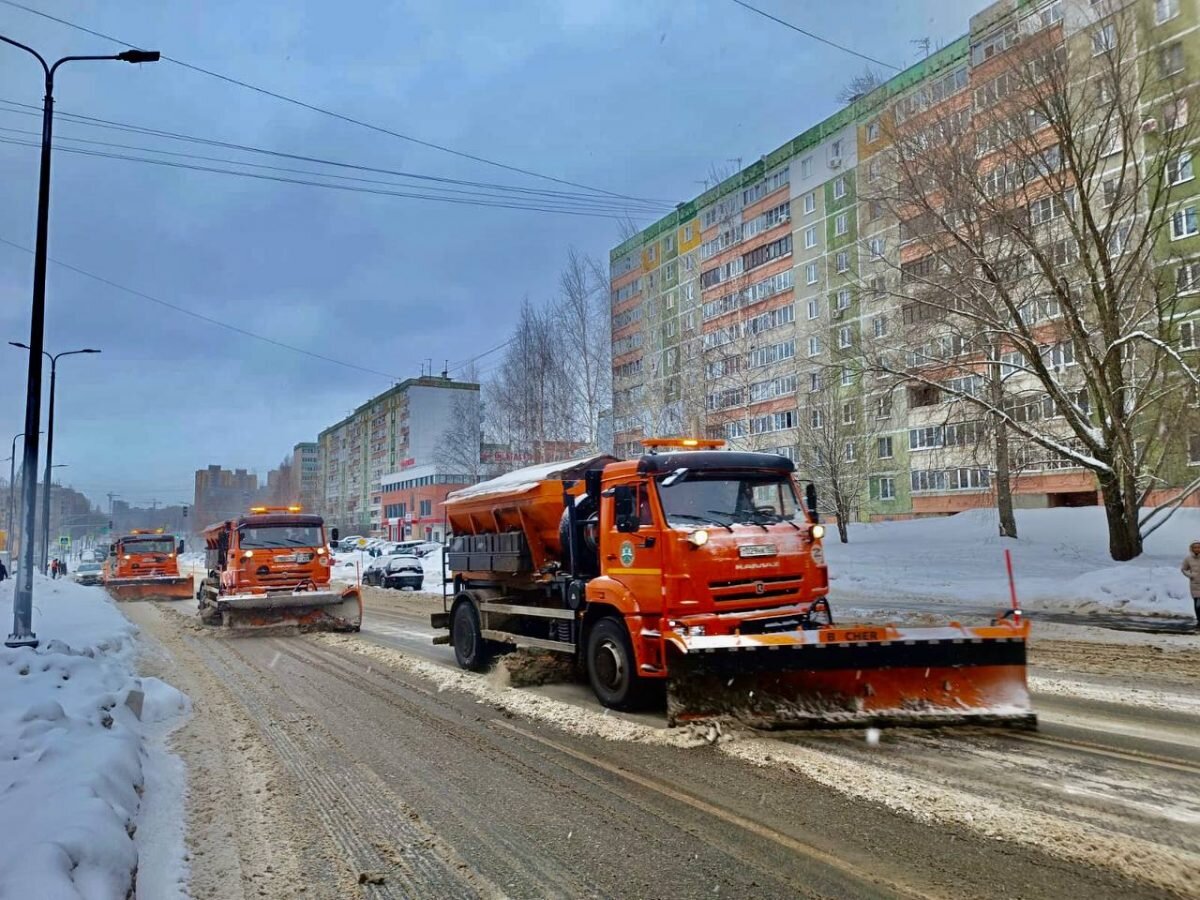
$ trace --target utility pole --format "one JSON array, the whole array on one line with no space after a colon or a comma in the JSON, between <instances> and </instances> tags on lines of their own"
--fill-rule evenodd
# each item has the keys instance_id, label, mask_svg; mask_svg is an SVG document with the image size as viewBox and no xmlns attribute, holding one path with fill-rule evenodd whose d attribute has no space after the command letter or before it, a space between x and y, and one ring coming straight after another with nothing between
<instances>
[{"instance_id":1,"label":"utility pole","mask_svg":"<svg viewBox=\"0 0 1200 900\"><path fill-rule=\"evenodd\" d=\"M22 503L23 535L13 603L13 630L4 644L9 647L36 647L39 643L32 626L34 549L32 540L36 527L37 466L39 453L39 431L41 407L41 371L44 348L46 276L48 258L48 228L51 176L54 77L60 66L70 61L117 60L132 63L155 62L161 57L158 52L130 50L115 55L62 57L50 65L35 49L0 34L0 41L24 51L35 57L43 69L45 89L42 126L33 288L31 309L24 438Z\"/></svg>"}]
</instances>

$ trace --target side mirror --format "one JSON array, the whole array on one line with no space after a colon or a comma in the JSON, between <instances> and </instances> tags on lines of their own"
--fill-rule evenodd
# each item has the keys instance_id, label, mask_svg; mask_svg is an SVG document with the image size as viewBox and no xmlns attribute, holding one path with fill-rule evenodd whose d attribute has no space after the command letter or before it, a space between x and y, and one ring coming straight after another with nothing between
<instances>
[{"instance_id":1,"label":"side mirror","mask_svg":"<svg viewBox=\"0 0 1200 900\"><path fill-rule=\"evenodd\" d=\"M110 556L116 556L116 545L117 544L113 543L109 545L109 550L108 552Z\"/></svg>"},{"instance_id":2,"label":"side mirror","mask_svg":"<svg viewBox=\"0 0 1200 900\"><path fill-rule=\"evenodd\" d=\"M339 530L336 526L331 530L330 537L330 542L333 544L337 544L339 540Z\"/></svg>"},{"instance_id":3,"label":"side mirror","mask_svg":"<svg viewBox=\"0 0 1200 900\"><path fill-rule=\"evenodd\" d=\"M176 551L177 555L182 555L185 550L185 542L181 539L178 543Z\"/></svg>"},{"instance_id":4,"label":"side mirror","mask_svg":"<svg viewBox=\"0 0 1200 900\"><path fill-rule=\"evenodd\" d=\"M614 488L614 511L616 530L623 533L633 533L639 530L640 524L636 506L636 495L634 489L626 484Z\"/></svg>"},{"instance_id":5,"label":"side mirror","mask_svg":"<svg viewBox=\"0 0 1200 900\"><path fill-rule=\"evenodd\" d=\"M805 492L805 501L809 511L814 519L819 522L818 503L817 492L814 484L810 482L806 485Z\"/></svg>"}]
</instances>

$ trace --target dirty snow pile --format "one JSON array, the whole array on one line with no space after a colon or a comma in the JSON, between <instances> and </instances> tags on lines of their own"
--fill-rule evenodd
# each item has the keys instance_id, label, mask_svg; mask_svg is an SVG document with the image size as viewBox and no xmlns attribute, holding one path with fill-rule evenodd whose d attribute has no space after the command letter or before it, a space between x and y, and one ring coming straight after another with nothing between
<instances>
[{"instance_id":1,"label":"dirty snow pile","mask_svg":"<svg viewBox=\"0 0 1200 900\"><path fill-rule=\"evenodd\" d=\"M1010 602L1003 550L1011 549L1018 597L1027 609L1059 612L1121 614L1191 618L1192 606L1187 580L1178 571L1191 541L1200 539L1200 509L1181 509L1146 541L1146 553L1134 560L1118 564L1110 558L1104 512L1100 507L1016 511L1019 539L1000 539L995 509L970 510L953 516L849 526L849 544L841 545L833 528L825 539L833 601L907 604L924 602L1001 607Z\"/></svg>"},{"instance_id":2,"label":"dirty snow pile","mask_svg":"<svg viewBox=\"0 0 1200 900\"><path fill-rule=\"evenodd\" d=\"M34 596L34 630L42 644L37 649L0 647L0 897L63 900L125 898L132 895L138 868L137 830L144 783L160 761L147 742L147 729L188 712L188 698L160 680L135 676L135 628L127 622L100 588L79 586L68 580L51 581L38 576ZM11 629L13 580L0 582L0 614L6 635ZM181 858L171 877L180 886L186 876ZM158 885L158 896L166 896L169 885ZM139 885L138 895L146 898L145 885Z\"/></svg>"}]
</instances>

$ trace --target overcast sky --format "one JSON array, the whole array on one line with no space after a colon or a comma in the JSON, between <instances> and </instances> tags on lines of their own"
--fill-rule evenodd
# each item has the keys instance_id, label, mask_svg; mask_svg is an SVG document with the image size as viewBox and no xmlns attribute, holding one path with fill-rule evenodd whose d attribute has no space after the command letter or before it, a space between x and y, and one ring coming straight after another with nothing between
<instances>
[{"instance_id":1,"label":"overcast sky","mask_svg":"<svg viewBox=\"0 0 1200 900\"><path fill-rule=\"evenodd\" d=\"M20 0L26 5L186 62L419 138L538 172L632 196L680 201L694 197L709 166L756 159L837 109L837 88L865 63L722 0L534 0L514 3L219 0L179 5L154 0ZM570 244L606 260L618 230L611 219L465 206L331 190L58 152L55 161L49 254L57 260L249 331L401 378L418 375L423 359L462 361L504 340L523 297L546 299ZM60 362L55 461L69 464L57 476L98 500L111 489L131 501L191 501L194 469L213 463L265 472L291 450L389 384L389 379L318 361L208 324L52 265L48 280L47 350L99 347L104 353ZM279 151L440 176L560 190L576 190L465 160L323 116L164 61L139 67L110 62L69 64L59 70L57 110ZM885 61L905 66L920 57L915 38L943 44L965 32L970 8L950 0L758 0L757 5L818 34ZM0 238L33 248L37 191L37 150L0 143ZM116 53L113 43L0 4L0 32L49 56ZM33 256L0 243L0 337L27 342ZM0 343L0 445L23 428L26 353ZM39 105L42 79L34 59L0 43L0 100ZM232 151L71 124L59 118L55 135L233 158ZM34 141L39 121L0 103L0 139ZM260 163L306 168L303 163L239 156Z\"/></svg>"}]
</instances>

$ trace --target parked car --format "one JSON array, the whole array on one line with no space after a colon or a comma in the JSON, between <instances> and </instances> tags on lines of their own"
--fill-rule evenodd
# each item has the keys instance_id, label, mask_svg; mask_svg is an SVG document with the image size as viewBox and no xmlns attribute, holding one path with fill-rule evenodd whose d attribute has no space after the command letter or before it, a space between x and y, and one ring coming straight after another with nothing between
<instances>
[{"instance_id":1,"label":"parked car","mask_svg":"<svg viewBox=\"0 0 1200 900\"><path fill-rule=\"evenodd\" d=\"M385 555L373 558L366 564L362 574L362 580L364 584L375 586L383 586L384 578L388 564L397 556L394 555Z\"/></svg>"},{"instance_id":2,"label":"parked car","mask_svg":"<svg viewBox=\"0 0 1200 900\"><path fill-rule=\"evenodd\" d=\"M420 559L413 555L397 555L389 558L383 572L383 587L393 589L411 588L413 590L421 590L424 578L424 573Z\"/></svg>"},{"instance_id":3,"label":"parked car","mask_svg":"<svg viewBox=\"0 0 1200 900\"><path fill-rule=\"evenodd\" d=\"M356 535L341 537L336 548L343 551L358 550L358 541L363 539L362 536Z\"/></svg>"},{"instance_id":4,"label":"parked car","mask_svg":"<svg viewBox=\"0 0 1200 900\"><path fill-rule=\"evenodd\" d=\"M92 561L86 561L78 564L75 569L73 576L74 580L79 584L84 585L100 585L102 578L102 567L100 563Z\"/></svg>"},{"instance_id":5,"label":"parked car","mask_svg":"<svg viewBox=\"0 0 1200 900\"><path fill-rule=\"evenodd\" d=\"M416 554L423 558L439 552L443 549L443 544L436 542L425 542L418 545L415 549Z\"/></svg>"}]
</instances>

